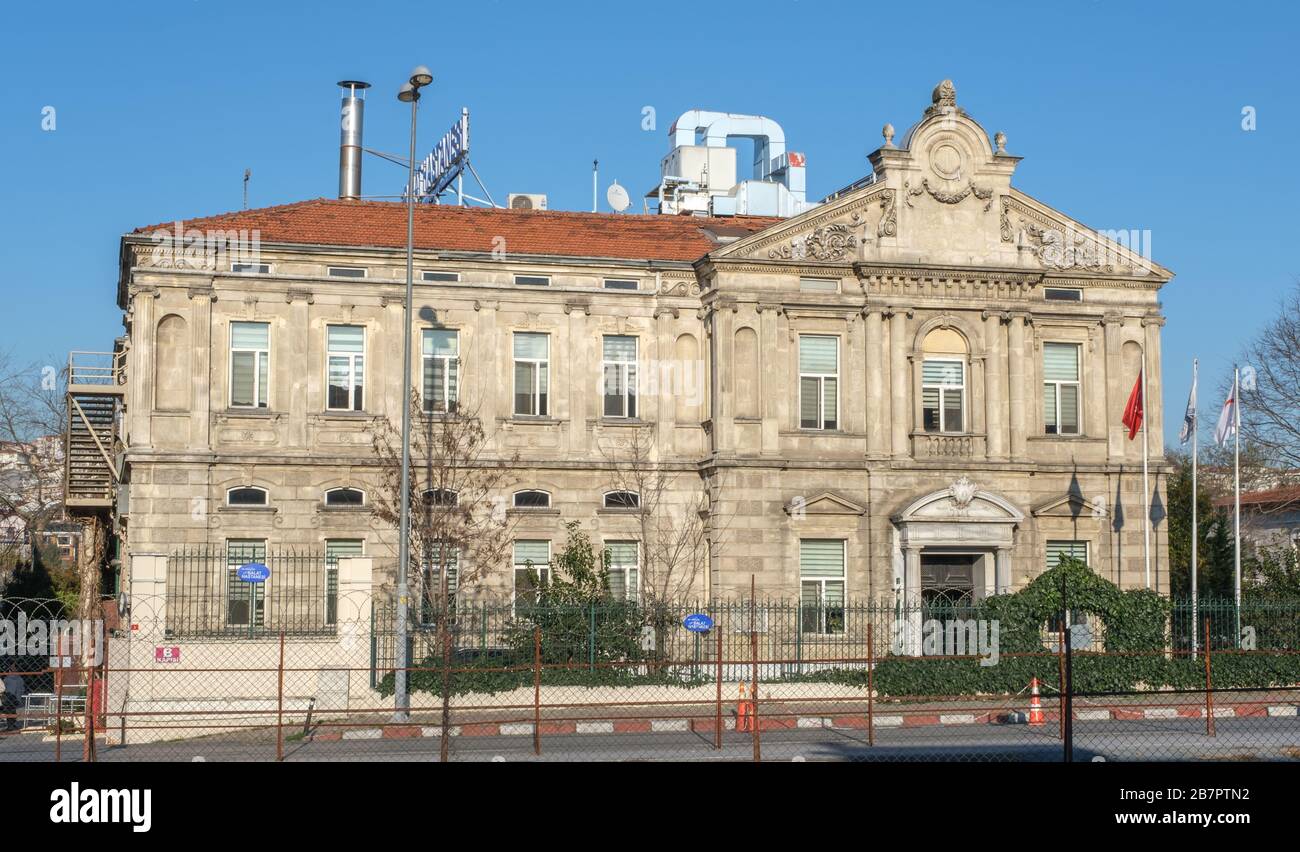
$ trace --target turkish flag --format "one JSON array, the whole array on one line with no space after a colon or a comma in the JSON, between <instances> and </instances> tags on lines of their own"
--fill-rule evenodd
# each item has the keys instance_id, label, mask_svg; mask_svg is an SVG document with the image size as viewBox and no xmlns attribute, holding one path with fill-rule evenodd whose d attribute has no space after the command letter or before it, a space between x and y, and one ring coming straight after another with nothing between
<instances>
[{"instance_id":1,"label":"turkish flag","mask_svg":"<svg viewBox=\"0 0 1300 852\"><path fill-rule=\"evenodd\" d=\"M1144 418L1143 375L1140 371L1127 403L1123 416L1122 424L1128 428L1128 437L1131 441L1142 427Z\"/></svg>"}]
</instances>

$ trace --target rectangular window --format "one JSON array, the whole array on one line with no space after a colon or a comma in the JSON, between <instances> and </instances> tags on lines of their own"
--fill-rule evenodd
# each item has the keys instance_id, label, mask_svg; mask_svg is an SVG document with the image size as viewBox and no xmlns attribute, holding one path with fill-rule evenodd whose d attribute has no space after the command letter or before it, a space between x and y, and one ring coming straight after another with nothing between
<instances>
[{"instance_id":1,"label":"rectangular window","mask_svg":"<svg viewBox=\"0 0 1300 852\"><path fill-rule=\"evenodd\" d=\"M922 401L924 430L928 432L944 432L961 433L964 428L964 382L965 364L963 360L925 358L922 367Z\"/></svg>"},{"instance_id":2,"label":"rectangular window","mask_svg":"<svg viewBox=\"0 0 1300 852\"><path fill-rule=\"evenodd\" d=\"M800 545L801 623L803 633L837 634L844 632L845 575L845 544L844 540L818 539L802 539Z\"/></svg>"},{"instance_id":3,"label":"rectangular window","mask_svg":"<svg viewBox=\"0 0 1300 852\"><path fill-rule=\"evenodd\" d=\"M237 568L250 563L264 563L266 559L266 541L258 539L228 539L227 544L227 588L226 623L228 627L262 627L265 621L265 600L267 584L273 581L269 578L259 584L238 579Z\"/></svg>"},{"instance_id":4,"label":"rectangular window","mask_svg":"<svg viewBox=\"0 0 1300 852\"><path fill-rule=\"evenodd\" d=\"M234 273L257 274L269 274L271 265L262 263L247 263L233 262L230 269Z\"/></svg>"},{"instance_id":5,"label":"rectangular window","mask_svg":"<svg viewBox=\"0 0 1300 852\"><path fill-rule=\"evenodd\" d=\"M1082 291L1077 289L1061 288L1044 288L1044 298L1048 300L1069 301L1080 302L1082 297Z\"/></svg>"},{"instance_id":6,"label":"rectangular window","mask_svg":"<svg viewBox=\"0 0 1300 852\"><path fill-rule=\"evenodd\" d=\"M838 427L838 338L833 336L800 335L799 339L800 409L800 427L804 429L833 430Z\"/></svg>"},{"instance_id":7,"label":"rectangular window","mask_svg":"<svg viewBox=\"0 0 1300 852\"><path fill-rule=\"evenodd\" d=\"M605 547L609 557L609 581L611 597L616 600L636 601L639 597L638 556L638 543L634 541L625 541L621 542L607 542Z\"/></svg>"},{"instance_id":8,"label":"rectangular window","mask_svg":"<svg viewBox=\"0 0 1300 852\"><path fill-rule=\"evenodd\" d=\"M453 545L434 540L431 544L427 557L422 559L422 588L420 612L421 622L425 624L435 623L442 591L442 571L445 563L447 574L447 606L449 612L455 612L456 596L458 585L458 551Z\"/></svg>"},{"instance_id":9,"label":"rectangular window","mask_svg":"<svg viewBox=\"0 0 1300 852\"><path fill-rule=\"evenodd\" d=\"M521 601L527 605L537 604L538 583L543 589L549 581L550 542L545 540L517 540L514 544L513 562L514 570L514 602L516 607Z\"/></svg>"},{"instance_id":10,"label":"rectangular window","mask_svg":"<svg viewBox=\"0 0 1300 852\"><path fill-rule=\"evenodd\" d=\"M604 289L639 290L639 284L637 280L633 279L628 279L606 278L603 282Z\"/></svg>"},{"instance_id":11,"label":"rectangular window","mask_svg":"<svg viewBox=\"0 0 1300 852\"><path fill-rule=\"evenodd\" d=\"M456 272L432 271L422 271L422 281L439 282L459 282L460 278L460 274Z\"/></svg>"},{"instance_id":12,"label":"rectangular window","mask_svg":"<svg viewBox=\"0 0 1300 852\"><path fill-rule=\"evenodd\" d=\"M549 378L549 334L516 332L513 338L515 415L544 416L548 414Z\"/></svg>"},{"instance_id":13,"label":"rectangular window","mask_svg":"<svg viewBox=\"0 0 1300 852\"><path fill-rule=\"evenodd\" d=\"M800 290L807 292L837 292L839 288L839 280L834 278L800 277Z\"/></svg>"},{"instance_id":14,"label":"rectangular window","mask_svg":"<svg viewBox=\"0 0 1300 852\"><path fill-rule=\"evenodd\" d=\"M365 357L365 329L361 326L329 326L327 330L328 366L328 396L327 407L331 410L363 410L364 363Z\"/></svg>"},{"instance_id":15,"label":"rectangular window","mask_svg":"<svg viewBox=\"0 0 1300 852\"><path fill-rule=\"evenodd\" d=\"M331 277L362 278L366 278L366 269L359 267L337 266L327 266L327 275Z\"/></svg>"},{"instance_id":16,"label":"rectangular window","mask_svg":"<svg viewBox=\"0 0 1300 852\"><path fill-rule=\"evenodd\" d=\"M325 625L337 625L338 573L338 562L340 558L364 556L364 539L327 539L325 543L326 565L325 590Z\"/></svg>"},{"instance_id":17,"label":"rectangular window","mask_svg":"<svg viewBox=\"0 0 1300 852\"><path fill-rule=\"evenodd\" d=\"M514 275L514 282L516 285L527 286L549 286L550 282L549 276L521 275Z\"/></svg>"},{"instance_id":18,"label":"rectangular window","mask_svg":"<svg viewBox=\"0 0 1300 852\"><path fill-rule=\"evenodd\" d=\"M632 418L637 417L637 338L630 336L616 336L608 335L603 337L602 387L603 399L603 413L605 417Z\"/></svg>"},{"instance_id":19,"label":"rectangular window","mask_svg":"<svg viewBox=\"0 0 1300 852\"><path fill-rule=\"evenodd\" d=\"M423 403L427 412L445 413L455 411L458 397L459 360L458 355L458 332L454 330L426 329L422 333L423 377Z\"/></svg>"},{"instance_id":20,"label":"rectangular window","mask_svg":"<svg viewBox=\"0 0 1300 852\"><path fill-rule=\"evenodd\" d=\"M230 330L231 373L230 386L230 406L235 407L267 408L268 402L269 352L269 323L232 322Z\"/></svg>"},{"instance_id":21,"label":"rectangular window","mask_svg":"<svg viewBox=\"0 0 1300 852\"><path fill-rule=\"evenodd\" d=\"M1080 357L1081 347L1077 344L1047 342L1043 346L1044 406L1044 421L1046 434L1073 435L1080 434Z\"/></svg>"},{"instance_id":22,"label":"rectangular window","mask_svg":"<svg viewBox=\"0 0 1300 852\"><path fill-rule=\"evenodd\" d=\"M1061 558L1069 558L1076 559L1087 565L1088 561L1088 542L1080 540L1049 540L1046 545L1046 568L1050 569L1058 566Z\"/></svg>"}]
</instances>

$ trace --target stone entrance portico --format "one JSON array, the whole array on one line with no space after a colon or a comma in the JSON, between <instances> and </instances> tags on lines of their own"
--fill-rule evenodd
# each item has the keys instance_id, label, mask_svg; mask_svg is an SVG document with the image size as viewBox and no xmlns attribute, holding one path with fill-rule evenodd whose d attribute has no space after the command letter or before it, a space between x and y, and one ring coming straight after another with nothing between
<instances>
[{"instance_id":1,"label":"stone entrance portico","mask_svg":"<svg viewBox=\"0 0 1300 852\"><path fill-rule=\"evenodd\" d=\"M973 579L976 598L1007 592L1011 585L1010 560L1015 530L1024 520L1024 515L1006 499L978 488L969 478L963 476L947 488L929 494L915 500L892 519L899 532L898 541L902 567L901 577L894 579L910 606L921 603L922 552L951 554L964 553L984 554L985 558L977 562Z\"/></svg>"}]
</instances>

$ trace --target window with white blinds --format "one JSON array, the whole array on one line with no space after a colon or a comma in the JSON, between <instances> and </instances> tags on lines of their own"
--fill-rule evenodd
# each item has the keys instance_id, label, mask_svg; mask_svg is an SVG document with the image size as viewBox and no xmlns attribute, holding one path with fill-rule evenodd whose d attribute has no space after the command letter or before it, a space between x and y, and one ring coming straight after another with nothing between
<instances>
[{"instance_id":1,"label":"window with white blinds","mask_svg":"<svg viewBox=\"0 0 1300 852\"><path fill-rule=\"evenodd\" d=\"M549 581L550 542L546 540L517 540L514 544L513 562L514 570L514 601L516 606L521 602L534 605L537 600L538 586L534 584L531 574L535 576L539 585L544 588Z\"/></svg>"},{"instance_id":2,"label":"window with white blinds","mask_svg":"<svg viewBox=\"0 0 1300 852\"><path fill-rule=\"evenodd\" d=\"M458 332L454 330L440 329L425 329L422 334L423 378L423 399L426 412L447 413L455 410L458 396L459 349Z\"/></svg>"},{"instance_id":3,"label":"window with white blinds","mask_svg":"<svg viewBox=\"0 0 1300 852\"><path fill-rule=\"evenodd\" d=\"M544 416L548 414L549 379L549 335L545 333L517 332L513 335L515 415Z\"/></svg>"},{"instance_id":4,"label":"window with white blinds","mask_svg":"<svg viewBox=\"0 0 1300 852\"><path fill-rule=\"evenodd\" d=\"M1047 542L1046 549L1046 567L1050 569L1058 566L1062 557L1076 559L1087 565L1088 561L1088 542L1079 540L1057 540Z\"/></svg>"},{"instance_id":5,"label":"window with white blinds","mask_svg":"<svg viewBox=\"0 0 1300 852\"><path fill-rule=\"evenodd\" d=\"M834 278L804 277L800 277L800 290L808 292L837 292L839 287L839 280Z\"/></svg>"},{"instance_id":6,"label":"window with white blinds","mask_svg":"<svg viewBox=\"0 0 1300 852\"><path fill-rule=\"evenodd\" d=\"M799 335L800 413L800 429L838 429L838 338L834 336L812 335Z\"/></svg>"},{"instance_id":7,"label":"window with white blinds","mask_svg":"<svg viewBox=\"0 0 1300 852\"><path fill-rule=\"evenodd\" d=\"M365 355L365 330L363 326L328 326L327 331L328 391L327 408L334 410L350 410L361 411L363 406L364 365Z\"/></svg>"},{"instance_id":8,"label":"window with white blinds","mask_svg":"<svg viewBox=\"0 0 1300 852\"><path fill-rule=\"evenodd\" d=\"M637 416L637 338L633 336L607 335L603 337L602 387L603 413L605 417L633 418Z\"/></svg>"},{"instance_id":9,"label":"window with white blinds","mask_svg":"<svg viewBox=\"0 0 1300 852\"><path fill-rule=\"evenodd\" d=\"M230 402L231 407L245 407L266 408L268 404L269 362L269 324L257 322L232 322L230 328L230 357L231 361Z\"/></svg>"},{"instance_id":10,"label":"window with white blinds","mask_svg":"<svg viewBox=\"0 0 1300 852\"><path fill-rule=\"evenodd\" d=\"M965 361L956 359L925 358L922 364L922 408L924 429L928 432L964 432Z\"/></svg>"},{"instance_id":11,"label":"window with white blinds","mask_svg":"<svg viewBox=\"0 0 1300 852\"><path fill-rule=\"evenodd\" d=\"M1071 343L1056 343L1048 342L1043 345L1044 411L1045 433L1050 434L1080 434L1080 345Z\"/></svg>"},{"instance_id":12,"label":"window with white blinds","mask_svg":"<svg viewBox=\"0 0 1300 852\"><path fill-rule=\"evenodd\" d=\"M634 601L638 599L639 584L638 573L638 543L634 541L624 541L620 542L607 542L605 548L609 556L609 582L611 596L616 600L627 600Z\"/></svg>"},{"instance_id":13,"label":"window with white blinds","mask_svg":"<svg viewBox=\"0 0 1300 852\"><path fill-rule=\"evenodd\" d=\"M845 541L829 539L802 539L800 543L800 585L802 630L806 633L838 633L844 630L845 579Z\"/></svg>"}]
</instances>

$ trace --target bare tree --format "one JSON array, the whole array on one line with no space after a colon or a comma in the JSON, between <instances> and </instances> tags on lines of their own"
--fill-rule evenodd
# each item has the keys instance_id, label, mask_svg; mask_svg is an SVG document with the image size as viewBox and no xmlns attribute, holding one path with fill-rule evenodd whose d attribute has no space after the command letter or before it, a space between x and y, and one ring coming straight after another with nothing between
<instances>
[{"instance_id":1,"label":"bare tree","mask_svg":"<svg viewBox=\"0 0 1300 852\"><path fill-rule=\"evenodd\" d=\"M66 376L52 366L18 364L10 353L0 353L0 446L5 460L0 465L0 520L6 533L19 535L35 559L40 550L40 532L63 514L64 397ZM99 562L83 556L79 579L81 590L94 589L97 604ZM15 549L19 541L12 540L4 546ZM86 541L80 551L85 553L91 543Z\"/></svg>"},{"instance_id":2,"label":"bare tree","mask_svg":"<svg viewBox=\"0 0 1300 852\"><path fill-rule=\"evenodd\" d=\"M658 462L653 427L635 427L624 439L602 443L601 451L610 470L611 484L616 491L629 493L627 509L637 518L642 549L639 584L642 599L649 610L661 609L667 604L680 601L700 592L699 581L707 573L710 556L718 556L727 531L728 519L714 508L707 482L699 472L675 470Z\"/></svg>"},{"instance_id":3,"label":"bare tree","mask_svg":"<svg viewBox=\"0 0 1300 852\"><path fill-rule=\"evenodd\" d=\"M416 623L434 624L442 659L442 760L447 760L450 720L450 674L457 590L481 586L493 570L500 570L511 546L511 528L502 493L509 483L517 457L502 460L491 453L491 442L475 412L454 409L446 414L424 411L419 393L411 391L410 528L408 576L417 578L419 608ZM373 434L373 447L380 464L381 482L374 501L376 517L400 529L401 475L401 430L385 417L378 423Z\"/></svg>"},{"instance_id":4,"label":"bare tree","mask_svg":"<svg viewBox=\"0 0 1300 852\"><path fill-rule=\"evenodd\" d=\"M1277 316L1245 347L1244 360L1250 371L1244 369L1241 397L1242 439L1265 454L1277 468L1300 469L1300 281L1280 307Z\"/></svg>"}]
</instances>

